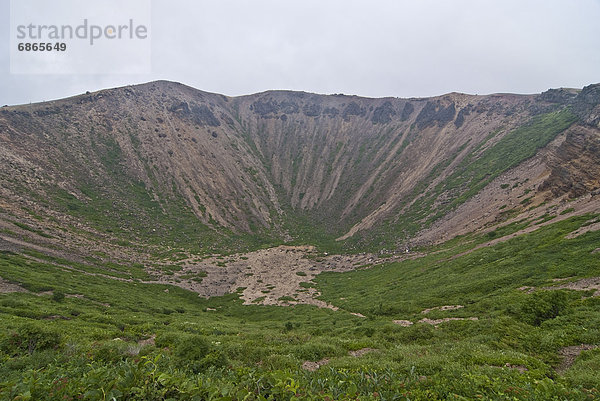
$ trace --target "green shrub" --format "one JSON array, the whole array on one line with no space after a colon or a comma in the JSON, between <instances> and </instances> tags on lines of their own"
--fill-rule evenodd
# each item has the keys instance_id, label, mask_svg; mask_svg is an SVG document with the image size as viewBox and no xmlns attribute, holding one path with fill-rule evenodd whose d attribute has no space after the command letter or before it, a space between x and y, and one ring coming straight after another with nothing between
<instances>
[{"instance_id":1,"label":"green shrub","mask_svg":"<svg viewBox=\"0 0 600 401\"><path fill-rule=\"evenodd\" d=\"M120 361L126 359L126 352L129 345L125 342L119 339L98 344L94 344L90 354L95 361L99 361L105 363L112 363Z\"/></svg>"},{"instance_id":2,"label":"green shrub","mask_svg":"<svg viewBox=\"0 0 600 401\"><path fill-rule=\"evenodd\" d=\"M58 348L62 340L61 334L38 323L30 323L20 327L15 331L10 332L3 340L0 347L6 354L15 356L20 355L31 354L36 351Z\"/></svg>"},{"instance_id":3,"label":"green shrub","mask_svg":"<svg viewBox=\"0 0 600 401\"><path fill-rule=\"evenodd\" d=\"M173 348L180 339L181 335L173 332L166 332L164 333L158 334L155 340L155 344L157 348Z\"/></svg>"},{"instance_id":4,"label":"green shrub","mask_svg":"<svg viewBox=\"0 0 600 401\"><path fill-rule=\"evenodd\" d=\"M266 369L271 371L276 370L283 370L290 369L288 370L297 369L300 365L300 361L291 355L273 354L266 357L263 362L262 366Z\"/></svg>"},{"instance_id":5,"label":"green shrub","mask_svg":"<svg viewBox=\"0 0 600 401\"><path fill-rule=\"evenodd\" d=\"M174 354L177 364L182 368L190 370L195 373L203 372L210 367L222 367L227 365L228 361L224 352L220 349L216 349L209 344L204 337L197 335L190 335L181 338L175 345Z\"/></svg>"},{"instance_id":6,"label":"green shrub","mask_svg":"<svg viewBox=\"0 0 600 401\"><path fill-rule=\"evenodd\" d=\"M356 330L357 333L361 333L366 336L368 337L372 337L375 333L375 331L376 331L374 327L358 327Z\"/></svg>"},{"instance_id":7,"label":"green shrub","mask_svg":"<svg viewBox=\"0 0 600 401\"><path fill-rule=\"evenodd\" d=\"M53 293L52 298L55 302L61 302L64 300L65 296L65 295L63 292L55 290Z\"/></svg>"},{"instance_id":8,"label":"green shrub","mask_svg":"<svg viewBox=\"0 0 600 401\"><path fill-rule=\"evenodd\" d=\"M568 301L568 296L566 291L542 291L531 294L526 300L522 302L520 310L520 316L523 321L533 325L538 326L544 321L555 318L566 309Z\"/></svg>"},{"instance_id":9,"label":"green shrub","mask_svg":"<svg viewBox=\"0 0 600 401\"><path fill-rule=\"evenodd\" d=\"M378 305L371 308L370 313L374 315L383 316L391 316L395 315L399 313L399 309L397 305L391 304L387 302L385 303L380 301Z\"/></svg>"},{"instance_id":10,"label":"green shrub","mask_svg":"<svg viewBox=\"0 0 600 401\"><path fill-rule=\"evenodd\" d=\"M334 356L340 352L334 345L318 342L313 342L311 343L304 344L297 349L295 354L299 358L305 360L313 361L317 361L322 359L328 357Z\"/></svg>"},{"instance_id":11,"label":"green shrub","mask_svg":"<svg viewBox=\"0 0 600 401\"><path fill-rule=\"evenodd\" d=\"M202 336L198 335L191 335L182 338L177 342L174 351L174 355L179 358L193 361L200 360L208 354L209 350L209 345L207 341Z\"/></svg>"},{"instance_id":12,"label":"green shrub","mask_svg":"<svg viewBox=\"0 0 600 401\"><path fill-rule=\"evenodd\" d=\"M435 334L434 331L434 327L428 324L416 324L409 327L403 328L405 327L398 328L396 335L397 340L401 343L418 343L433 338Z\"/></svg>"},{"instance_id":13,"label":"green shrub","mask_svg":"<svg viewBox=\"0 0 600 401\"><path fill-rule=\"evenodd\" d=\"M227 357L224 352L220 349L213 349L198 363L193 364L193 370L196 372L203 371L211 367L220 368L225 367L228 363Z\"/></svg>"}]
</instances>

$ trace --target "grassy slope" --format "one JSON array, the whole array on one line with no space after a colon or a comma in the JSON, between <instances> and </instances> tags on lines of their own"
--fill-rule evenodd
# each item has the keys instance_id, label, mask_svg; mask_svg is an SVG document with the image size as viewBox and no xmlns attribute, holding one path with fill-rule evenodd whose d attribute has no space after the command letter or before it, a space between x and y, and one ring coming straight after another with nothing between
<instances>
[{"instance_id":1,"label":"grassy slope","mask_svg":"<svg viewBox=\"0 0 600 401\"><path fill-rule=\"evenodd\" d=\"M582 298L583 292L565 291L526 293L517 289L522 285L541 286L558 277L600 276L600 257L594 252L600 239L597 231L567 241L563 235L586 223L592 216L584 216L545 227L531 234L451 259L482 239L474 238L453 240L423 258L355 272L323 274L316 279L323 298L347 310L335 312L307 306L283 307L243 306L235 294L206 300L174 287L120 281L75 273L50 263L43 263L5 252L0 253L0 276L23 285L34 293L0 294L0 367L0 399L55 399L83 395L83 399L195 399L302 399L432 399L472 399L480 396L492 399L584 399L598 397L600 351L586 351L563 377L555 372L559 347L583 343L600 344L600 298ZM429 318L478 316L479 321L452 321L436 327L420 323L405 328L392 323L392 319L420 320L424 308L454 303L465 305L463 310L428 313ZM331 358L330 364L311 374L299 368L304 360L316 361ZM359 358L349 357L347 352L365 347L379 349ZM136 341L156 334L156 346L140 346ZM522 374L504 365L521 365L529 369ZM83 294L85 298L62 298L60 294ZM367 319L350 315L347 311L365 313ZM143 276L133 268L129 272L134 278ZM54 297L39 292L53 289Z\"/></svg>"}]
</instances>

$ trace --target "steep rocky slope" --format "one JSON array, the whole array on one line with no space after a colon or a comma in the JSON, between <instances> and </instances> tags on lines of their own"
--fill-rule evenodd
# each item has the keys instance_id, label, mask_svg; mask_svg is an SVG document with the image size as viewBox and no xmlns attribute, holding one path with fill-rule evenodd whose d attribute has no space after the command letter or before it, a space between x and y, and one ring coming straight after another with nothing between
<instances>
[{"instance_id":1,"label":"steep rocky slope","mask_svg":"<svg viewBox=\"0 0 600 401\"><path fill-rule=\"evenodd\" d=\"M292 241L340 250L401 249L410 244L432 242L477 229L490 229L531 211L533 206L571 199L591 199L599 187L600 85L592 85L581 90L551 90L540 95L504 95L474 96L455 93L428 99L366 98L342 95L319 95L300 92L274 91L234 98L204 92L172 82L159 81L141 85L100 91L53 102L1 108L0 115L0 229L4 240L35 242L46 249L69 249L69 253L130 258L132 250L160 253L178 249L197 253L253 249Z\"/></svg>"}]
</instances>

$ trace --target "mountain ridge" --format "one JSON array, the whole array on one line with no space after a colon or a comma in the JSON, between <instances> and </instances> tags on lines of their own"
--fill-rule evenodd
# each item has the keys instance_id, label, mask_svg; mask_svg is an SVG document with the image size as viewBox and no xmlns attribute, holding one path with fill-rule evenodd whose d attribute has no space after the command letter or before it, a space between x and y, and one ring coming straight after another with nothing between
<instances>
[{"instance_id":1,"label":"mountain ridge","mask_svg":"<svg viewBox=\"0 0 600 401\"><path fill-rule=\"evenodd\" d=\"M28 209L44 208L42 215L59 215L82 224L96 234L137 239L142 243L156 243L154 231L172 239L169 244L202 250L232 249L229 237L243 238L249 250L261 243L301 242L326 244L333 249L355 252L365 247L401 249L431 225L473 197L500 174L533 157L557 137L566 136L573 125L590 127L579 140L593 145L598 128L599 85L591 85L581 90L553 89L537 95L492 94L474 95L452 93L431 98L368 98L351 95L324 95L278 90L233 97L201 91L179 83L159 81L139 85L108 89L44 103L0 108L0 133L3 144L3 199L10 201L20 198L20 186L47 203L28 202ZM535 143L510 164L492 157L496 170L488 177L479 176L474 169L485 167L478 159L509 146L520 150L520 135ZM551 190L538 182L535 187L524 185L525 191ZM56 231L45 219L39 230ZM592 192L596 188L591 184L579 196ZM455 184L448 186L446 180L453 177ZM547 171L559 169L556 165L546 167ZM30 214L15 209L16 215ZM484 211L500 215L501 211Z\"/></svg>"}]
</instances>

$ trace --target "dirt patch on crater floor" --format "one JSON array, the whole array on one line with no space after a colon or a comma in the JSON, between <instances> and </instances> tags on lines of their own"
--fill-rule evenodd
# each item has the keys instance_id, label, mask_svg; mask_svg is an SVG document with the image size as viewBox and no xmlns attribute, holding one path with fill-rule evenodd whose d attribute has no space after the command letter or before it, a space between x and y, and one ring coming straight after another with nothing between
<instances>
[{"instance_id":1,"label":"dirt patch on crater floor","mask_svg":"<svg viewBox=\"0 0 600 401\"><path fill-rule=\"evenodd\" d=\"M242 288L241 297L245 304L281 305L310 304L337 310L337 308L315 298L320 295L310 282L318 274L325 271L343 272L353 270L364 266L373 265L409 257L404 255L384 259L372 254L342 255L319 254L313 246L280 246L247 253L220 257L215 256L202 260L189 260L185 262L181 271L175 272L173 276L160 276L157 282L176 285L193 291L204 297L224 295ZM411 253L410 257L416 257Z\"/></svg>"}]
</instances>

